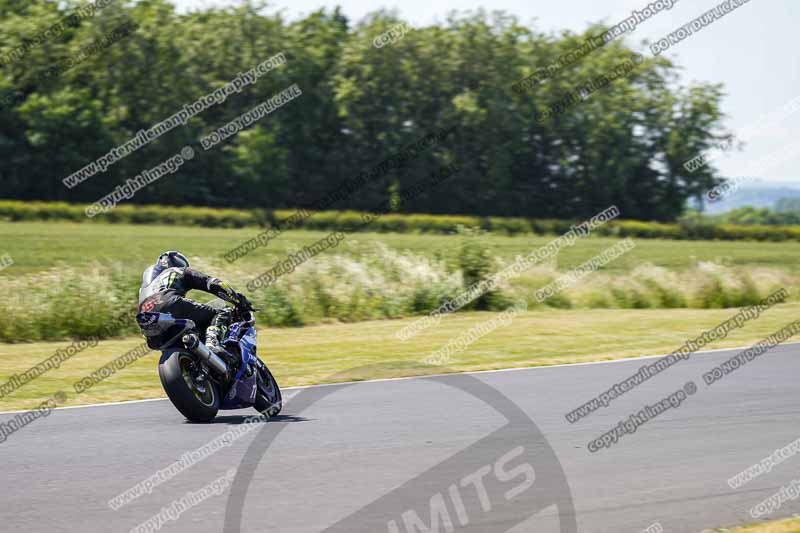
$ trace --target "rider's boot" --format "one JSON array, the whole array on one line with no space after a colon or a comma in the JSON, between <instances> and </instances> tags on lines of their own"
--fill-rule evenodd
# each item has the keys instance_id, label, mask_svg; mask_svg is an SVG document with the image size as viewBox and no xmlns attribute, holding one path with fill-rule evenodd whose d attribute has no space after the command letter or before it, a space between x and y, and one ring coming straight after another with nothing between
<instances>
[{"instance_id":1,"label":"rider's boot","mask_svg":"<svg viewBox=\"0 0 800 533\"><path fill-rule=\"evenodd\" d=\"M219 313L214 318L211 324L206 331L206 344L209 349L228 363L232 368L238 366L238 360L235 355L226 350L222 345L221 340L224 336L227 326L230 317L225 313Z\"/></svg>"}]
</instances>

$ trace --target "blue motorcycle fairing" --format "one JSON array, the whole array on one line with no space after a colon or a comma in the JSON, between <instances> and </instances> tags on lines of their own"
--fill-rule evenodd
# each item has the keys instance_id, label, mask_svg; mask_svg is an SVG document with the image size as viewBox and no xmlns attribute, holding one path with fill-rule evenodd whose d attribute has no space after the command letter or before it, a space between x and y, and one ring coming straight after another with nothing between
<instances>
[{"instance_id":1,"label":"blue motorcycle fairing","mask_svg":"<svg viewBox=\"0 0 800 533\"><path fill-rule=\"evenodd\" d=\"M253 406L256 400L257 388L257 377L255 371L248 377L244 375L250 363L252 369L256 367L256 330L252 327L238 321L230 326L223 345L238 344L242 360L241 366L234 377L235 381L223 399L220 409L236 409Z\"/></svg>"}]
</instances>

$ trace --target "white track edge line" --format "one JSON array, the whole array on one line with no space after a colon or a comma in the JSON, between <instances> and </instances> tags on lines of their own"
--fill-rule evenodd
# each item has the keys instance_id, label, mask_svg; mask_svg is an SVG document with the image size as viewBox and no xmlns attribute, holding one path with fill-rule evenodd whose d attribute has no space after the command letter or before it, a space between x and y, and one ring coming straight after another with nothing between
<instances>
[{"instance_id":1,"label":"white track edge line","mask_svg":"<svg viewBox=\"0 0 800 533\"><path fill-rule=\"evenodd\" d=\"M387 382L450 376L457 374L465 374L469 375L521 371L539 370L568 367L608 364L665 357L670 354L660 354L656 355L636 356L610 360L535 366L461 372L455 372L439 374L427 374L423 375L355 381L317 384L281 388L282 391L301 390L311 388ZM168 398L154 398L152 399L145 399L82 405L58 407L53 410L62 410L111 406L168 400ZM691 355L702 355L728 351L745 350L753 345L741 347L723 348L696 352ZM0 411L0 415L30 412L24 411ZM781 343L780 346L787 346L800 345L800 342Z\"/></svg>"}]
</instances>

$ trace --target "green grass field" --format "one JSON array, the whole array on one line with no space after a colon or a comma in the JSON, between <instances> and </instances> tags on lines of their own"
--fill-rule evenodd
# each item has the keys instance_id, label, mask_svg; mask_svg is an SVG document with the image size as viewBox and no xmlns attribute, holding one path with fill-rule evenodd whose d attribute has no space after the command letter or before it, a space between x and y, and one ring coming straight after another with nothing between
<instances>
[{"instance_id":1,"label":"green grass field","mask_svg":"<svg viewBox=\"0 0 800 533\"><path fill-rule=\"evenodd\" d=\"M219 229L188 227L88 224L53 222L28 222L20 223L0 222L0 255L8 253L16 264L0 273L5 276L16 276L48 269L61 263L76 266L84 265L91 261L108 262L123 262L132 268L143 270L164 250L180 249L190 256L207 258L221 265L226 264L223 253L258 234L256 229ZM681 241L642 239L637 241L637 248L604 269L610 272L625 272L645 261L672 269L688 268L700 261L712 261L732 265L760 266L780 268L794 272L799 272L800 242ZM357 256L372 251L375 242L380 242L392 248L453 261L463 236L381 233L357 233L349 235L337 248L337 253L349 253ZM235 263L237 267L267 269L288 253L323 237L328 233L313 231L289 231ZM536 249L548 243L553 237L528 235L514 236L485 235L484 240L494 256L507 259ZM601 238L587 238L578 241L574 247L563 249L558 257L558 268L562 270L576 266L616 243L619 239Z\"/></svg>"}]
</instances>

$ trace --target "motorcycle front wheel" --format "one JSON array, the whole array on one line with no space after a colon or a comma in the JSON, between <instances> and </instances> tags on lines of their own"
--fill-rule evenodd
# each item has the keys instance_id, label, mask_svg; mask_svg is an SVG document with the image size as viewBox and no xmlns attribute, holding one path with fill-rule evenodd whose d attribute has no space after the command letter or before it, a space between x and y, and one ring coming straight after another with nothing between
<instances>
[{"instance_id":1,"label":"motorcycle front wheel","mask_svg":"<svg viewBox=\"0 0 800 533\"><path fill-rule=\"evenodd\" d=\"M280 413L282 406L282 396L278 385L275 379L267 367L263 362L259 361L261 363L258 368L257 377L257 390L255 407L259 412L267 414L269 417L273 417Z\"/></svg>"}]
</instances>

